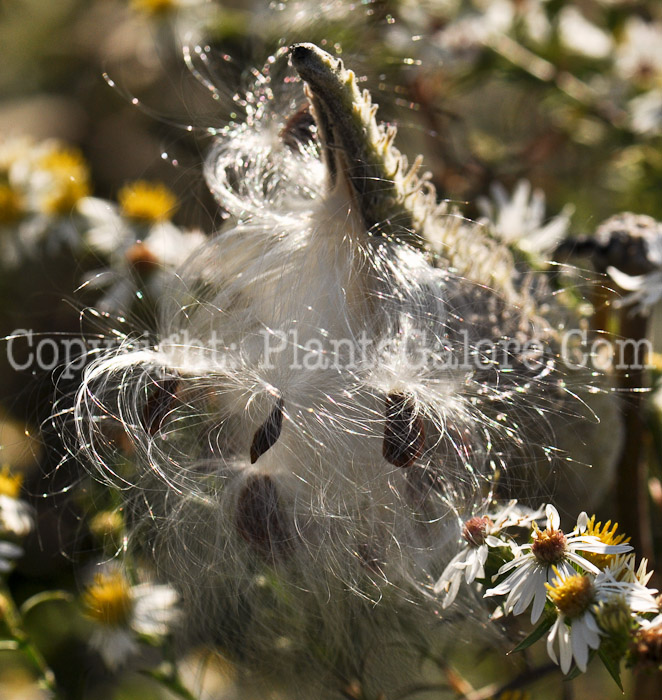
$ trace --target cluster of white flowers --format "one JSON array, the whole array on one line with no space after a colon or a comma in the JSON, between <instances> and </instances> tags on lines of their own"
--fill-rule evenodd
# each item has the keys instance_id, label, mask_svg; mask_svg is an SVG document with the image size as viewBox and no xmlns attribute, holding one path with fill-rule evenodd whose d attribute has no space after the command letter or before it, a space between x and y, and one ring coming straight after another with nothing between
<instances>
[{"instance_id":1,"label":"cluster of white flowers","mask_svg":"<svg viewBox=\"0 0 662 700\"><path fill-rule=\"evenodd\" d=\"M559 513L552 504L545 507L546 521L544 530L538 524L543 511L528 511L511 502L508 506L490 515L473 517L465 523L463 530L464 545L448 565L435 585L435 593L445 592L444 608L455 600L462 578L468 583L476 582L483 588L496 581L496 586L484 589L484 598L507 596L498 609L501 613L519 615L531 608L531 624L540 623L547 635L547 649L551 658L567 675L574 661L579 670L586 671L591 650L599 650L603 639L620 634L636 635L638 628L647 629L662 622L660 615L651 619L643 616L658 613L657 590L646 587L653 572L648 572L645 559L635 571L635 556L626 540L609 521L604 526L584 512L580 514L572 531L567 535L561 530ZM530 540L522 545L518 541L523 528L528 528ZM486 569L486 564L493 553L491 571Z\"/></svg>"},{"instance_id":2,"label":"cluster of white flowers","mask_svg":"<svg viewBox=\"0 0 662 700\"><path fill-rule=\"evenodd\" d=\"M471 71L485 53L495 49L538 77L549 80L567 67L558 68L552 63L556 46L560 45L568 56L578 58L578 69L589 93L603 100L613 100L628 118L628 126L632 131L649 136L662 132L660 77L662 73L662 17L655 3L648 3L646 18L640 8L626 3L591 3L590 7L572 2L552 3L542 0L447 0L422 3L402 2L398 10L402 23L390 27L390 39L394 48L413 47L405 40L414 33L418 48L428 55L436 53L442 58L445 71L452 75ZM614 31L614 5L618 5L619 29Z\"/></svg>"},{"instance_id":3,"label":"cluster of white flowers","mask_svg":"<svg viewBox=\"0 0 662 700\"><path fill-rule=\"evenodd\" d=\"M169 189L160 183L141 181L127 183L119 192L117 203L92 196L88 165L78 150L56 140L37 142L21 137L0 140L0 265L15 267L24 259L42 254L52 255L63 247L79 255L90 253L104 262L104 267L87 275L83 284L89 289L104 289L103 297L95 304L102 311L118 314L128 312L137 295L158 296L168 271L181 264L205 239L203 232L180 229L170 220L177 208L177 199Z\"/></svg>"},{"instance_id":4,"label":"cluster of white flowers","mask_svg":"<svg viewBox=\"0 0 662 700\"><path fill-rule=\"evenodd\" d=\"M3 266L14 266L26 257L34 256L40 249L52 254L64 245L76 249L80 244L79 223L76 218L75 208L80 199L87 196L90 190L88 167L79 151L53 139L37 142L25 137L0 139L0 256Z\"/></svg>"},{"instance_id":5,"label":"cluster of white flowers","mask_svg":"<svg viewBox=\"0 0 662 700\"><path fill-rule=\"evenodd\" d=\"M566 205L562 212L545 223L545 193L540 189L531 190L531 184L525 180L519 180L510 198L504 186L499 183L494 183L491 188L492 200L484 197L478 199L477 204L491 233L497 238L510 247L518 250L530 257L533 262L540 263L549 258L558 244L563 240L567 233L573 209L572 205Z\"/></svg>"},{"instance_id":6,"label":"cluster of white flowers","mask_svg":"<svg viewBox=\"0 0 662 700\"><path fill-rule=\"evenodd\" d=\"M91 273L85 282L88 288L106 290L96 305L102 311L119 313L128 310L137 294L148 294L155 298L160 294L168 270L172 270L186 260L192 252L205 241L203 232L183 230L169 220L177 208L176 196L162 184L143 181L137 181L125 185L118 194L118 204L94 197L87 197L78 202L78 210L85 223L84 239L91 250L108 262L108 266Z\"/></svg>"}]
</instances>

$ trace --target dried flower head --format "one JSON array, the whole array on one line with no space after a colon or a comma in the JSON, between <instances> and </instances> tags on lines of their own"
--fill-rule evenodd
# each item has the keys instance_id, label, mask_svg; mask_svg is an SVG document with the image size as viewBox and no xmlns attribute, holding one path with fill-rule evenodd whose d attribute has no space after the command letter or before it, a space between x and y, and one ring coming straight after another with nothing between
<instances>
[{"instance_id":1,"label":"dried flower head","mask_svg":"<svg viewBox=\"0 0 662 700\"><path fill-rule=\"evenodd\" d=\"M658 615L655 619L643 626L634 633L630 653L630 662L639 667L650 667L659 669L662 665L662 616Z\"/></svg>"}]
</instances>

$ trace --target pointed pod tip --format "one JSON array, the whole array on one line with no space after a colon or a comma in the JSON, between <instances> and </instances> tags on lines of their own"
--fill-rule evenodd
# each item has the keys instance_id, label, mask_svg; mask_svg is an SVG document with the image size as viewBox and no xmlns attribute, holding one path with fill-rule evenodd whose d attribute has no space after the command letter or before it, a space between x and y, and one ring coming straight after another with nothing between
<instances>
[{"instance_id":1,"label":"pointed pod tip","mask_svg":"<svg viewBox=\"0 0 662 700\"><path fill-rule=\"evenodd\" d=\"M314 79L314 76L321 76L332 75L343 68L341 61L312 43L297 43L289 47L289 52L292 65L299 74L305 80Z\"/></svg>"},{"instance_id":2,"label":"pointed pod tip","mask_svg":"<svg viewBox=\"0 0 662 700\"><path fill-rule=\"evenodd\" d=\"M300 61L305 59L311 51L315 45L308 43L298 43L290 46L289 51L293 61Z\"/></svg>"}]
</instances>

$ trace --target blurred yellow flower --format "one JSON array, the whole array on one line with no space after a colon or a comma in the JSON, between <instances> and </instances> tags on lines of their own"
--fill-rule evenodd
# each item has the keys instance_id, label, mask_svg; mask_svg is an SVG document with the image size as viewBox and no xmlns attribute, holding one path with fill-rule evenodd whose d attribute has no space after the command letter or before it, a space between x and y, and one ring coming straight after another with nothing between
<instances>
[{"instance_id":1,"label":"blurred yellow flower","mask_svg":"<svg viewBox=\"0 0 662 700\"><path fill-rule=\"evenodd\" d=\"M44 193L41 208L44 213L55 215L68 215L79 200L90 194L89 177L88 167L81 153L76 149L65 147L57 147L44 154L40 160L37 167L49 175L51 179L51 184Z\"/></svg>"},{"instance_id":2,"label":"blurred yellow flower","mask_svg":"<svg viewBox=\"0 0 662 700\"><path fill-rule=\"evenodd\" d=\"M23 482L23 474L12 474L9 466L5 464L0 471L0 496L6 496L14 499L18 498Z\"/></svg>"}]
</instances>

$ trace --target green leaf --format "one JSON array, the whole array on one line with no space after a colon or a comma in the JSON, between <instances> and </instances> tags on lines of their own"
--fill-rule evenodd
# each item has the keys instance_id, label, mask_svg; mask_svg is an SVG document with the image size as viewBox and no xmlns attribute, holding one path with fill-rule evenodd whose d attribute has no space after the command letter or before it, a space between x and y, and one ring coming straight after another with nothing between
<instances>
[{"instance_id":1,"label":"green leaf","mask_svg":"<svg viewBox=\"0 0 662 700\"><path fill-rule=\"evenodd\" d=\"M555 620L556 615L547 615L534 631L532 632L509 653L520 652L529 647L542 638L545 634L552 626Z\"/></svg>"},{"instance_id":2,"label":"green leaf","mask_svg":"<svg viewBox=\"0 0 662 700\"><path fill-rule=\"evenodd\" d=\"M569 672L563 678L564 682L568 682L573 680L579 676L583 673L579 667L575 663Z\"/></svg>"},{"instance_id":3,"label":"green leaf","mask_svg":"<svg viewBox=\"0 0 662 700\"><path fill-rule=\"evenodd\" d=\"M608 654L600 647L598 654L605 667L618 686L622 693L624 690L621 679L620 670L620 658L615 658L611 655Z\"/></svg>"}]
</instances>

